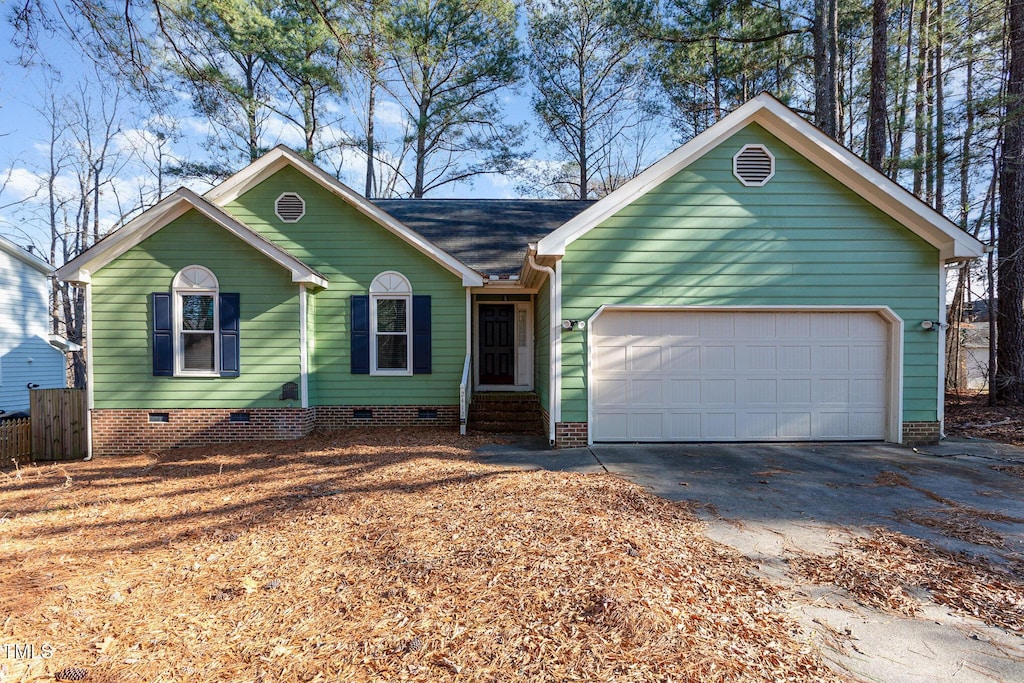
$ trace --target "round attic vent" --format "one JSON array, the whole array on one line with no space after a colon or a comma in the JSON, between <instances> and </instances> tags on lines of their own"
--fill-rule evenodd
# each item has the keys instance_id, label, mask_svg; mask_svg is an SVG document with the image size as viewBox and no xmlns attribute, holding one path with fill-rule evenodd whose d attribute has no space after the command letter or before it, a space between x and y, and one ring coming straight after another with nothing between
<instances>
[{"instance_id":1,"label":"round attic vent","mask_svg":"<svg viewBox=\"0 0 1024 683\"><path fill-rule=\"evenodd\" d=\"M764 145L752 144L743 147L733 158L733 173L744 186L763 186L775 175L775 158Z\"/></svg>"},{"instance_id":2,"label":"round attic vent","mask_svg":"<svg viewBox=\"0 0 1024 683\"><path fill-rule=\"evenodd\" d=\"M301 196L295 193L284 193L277 198L275 205L275 213L283 222L290 223L296 222L304 216L305 210L305 203Z\"/></svg>"}]
</instances>

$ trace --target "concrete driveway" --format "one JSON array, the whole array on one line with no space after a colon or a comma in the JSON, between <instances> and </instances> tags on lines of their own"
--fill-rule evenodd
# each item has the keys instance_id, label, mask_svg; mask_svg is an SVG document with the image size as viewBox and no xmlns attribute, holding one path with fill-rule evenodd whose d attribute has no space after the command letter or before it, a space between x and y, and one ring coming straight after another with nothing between
<instances>
[{"instance_id":1,"label":"concrete driveway","mask_svg":"<svg viewBox=\"0 0 1024 683\"><path fill-rule=\"evenodd\" d=\"M502 447L482 450L481 460L523 467L612 473L629 479L666 498L690 502L707 523L709 537L738 549L763 575L788 590L790 615L800 621L828 660L862 681L1024 681L1024 639L933 602L925 590L913 596L921 602L921 612L913 618L860 605L842 588L811 584L794 574L788 561L805 553L827 555L878 526L929 541L939 547L983 557L994 564L1018 573L1024 570L1024 469L1010 472L1005 468L1024 464L1024 449L978 440L948 440L937 446L914 449L885 444L829 443L807 444L736 444L608 445L554 452L526 447ZM933 524L918 524L907 519L942 519L952 513L969 515L984 528L987 542L977 543L942 534ZM996 515L1003 521L984 519Z\"/></svg>"}]
</instances>

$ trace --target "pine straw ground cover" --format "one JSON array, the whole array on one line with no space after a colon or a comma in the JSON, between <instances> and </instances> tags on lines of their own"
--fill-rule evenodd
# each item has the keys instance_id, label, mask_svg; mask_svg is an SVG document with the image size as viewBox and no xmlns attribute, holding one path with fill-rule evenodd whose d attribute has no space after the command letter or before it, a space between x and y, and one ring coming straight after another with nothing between
<instances>
[{"instance_id":1,"label":"pine straw ground cover","mask_svg":"<svg viewBox=\"0 0 1024 683\"><path fill-rule=\"evenodd\" d=\"M1024 636L1024 579L1021 575L995 568L990 563L940 549L924 541L882 528L874 528L871 536L858 538L830 556L801 556L791 560L791 566L814 583L835 585L846 589L862 604L913 616L920 611L920 602L910 594L913 589L925 589L935 602L948 606L959 612Z\"/></svg>"},{"instance_id":2,"label":"pine straw ground cover","mask_svg":"<svg viewBox=\"0 0 1024 683\"><path fill-rule=\"evenodd\" d=\"M945 409L945 431L948 436L983 438L1024 447L1024 415L1018 406L990 406L988 392L968 392L954 393L950 392L946 394Z\"/></svg>"},{"instance_id":3,"label":"pine straw ground cover","mask_svg":"<svg viewBox=\"0 0 1024 683\"><path fill-rule=\"evenodd\" d=\"M52 658L2 661L11 680L49 680L78 666L94 681L839 681L787 619L779 614L779 592L751 574L741 556L704 538L701 526L686 508L649 495L640 488L611 476L514 471L475 463L469 456L470 441L446 434L392 431L323 434L298 442L250 444L10 471L0 476L1 642L52 646Z\"/></svg>"}]
</instances>

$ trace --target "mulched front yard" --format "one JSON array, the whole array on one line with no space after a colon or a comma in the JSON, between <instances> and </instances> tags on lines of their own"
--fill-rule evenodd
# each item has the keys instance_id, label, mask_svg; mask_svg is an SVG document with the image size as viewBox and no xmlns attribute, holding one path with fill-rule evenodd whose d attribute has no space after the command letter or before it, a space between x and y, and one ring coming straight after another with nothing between
<instances>
[{"instance_id":1,"label":"mulched front yard","mask_svg":"<svg viewBox=\"0 0 1024 683\"><path fill-rule=\"evenodd\" d=\"M983 438L1024 447L1024 411L1018 406L1009 406L989 405L989 395L985 393L947 393L945 411L945 431L948 436Z\"/></svg>"},{"instance_id":2,"label":"mulched front yard","mask_svg":"<svg viewBox=\"0 0 1024 683\"><path fill-rule=\"evenodd\" d=\"M55 466L6 468L0 476L0 616L2 643L52 647L52 657L0 659L10 680L49 680L87 671L89 681L838 681L783 611L779 590L755 576L738 553L708 540L691 512L613 476L516 471L475 463L469 455L476 442L438 431L344 431L293 442L236 445Z\"/></svg>"}]
</instances>

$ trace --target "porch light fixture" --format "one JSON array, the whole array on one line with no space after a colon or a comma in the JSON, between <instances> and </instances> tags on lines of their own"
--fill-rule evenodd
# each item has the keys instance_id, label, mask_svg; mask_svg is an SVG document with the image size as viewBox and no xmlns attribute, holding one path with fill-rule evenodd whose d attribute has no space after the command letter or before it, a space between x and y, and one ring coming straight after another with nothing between
<instances>
[{"instance_id":1,"label":"porch light fixture","mask_svg":"<svg viewBox=\"0 0 1024 683\"><path fill-rule=\"evenodd\" d=\"M572 320L566 319L561 321L561 325L564 330L584 330L586 327L586 321L578 320Z\"/></svg>"}]
</instances>

